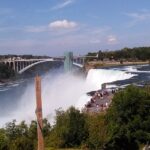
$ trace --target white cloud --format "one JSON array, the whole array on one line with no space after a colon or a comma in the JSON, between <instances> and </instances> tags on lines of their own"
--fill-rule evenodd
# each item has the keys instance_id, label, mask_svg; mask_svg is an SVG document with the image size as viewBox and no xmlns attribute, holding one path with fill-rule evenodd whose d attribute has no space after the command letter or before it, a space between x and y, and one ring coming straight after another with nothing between
<instances>
[{"instance_id":1,"label":"white cloud","mask_svg":"<svg viewBox=\"0 0 150 150\"><path fill-rule=\"evenodd\" d=\"M50 8L46 9L37 9L36 12L39 13L46 13L56 10L62 9L70 5L76 1L74 0L63 0L63 2L56 5Z\"/></svg>"},{"instance_id":2,"label":"white cloud","mask_svg":"<svg viewBox=\"0 0 150 150\"><path fill-rule=\"evenodd\" d=\"M55 29L66 29L75 28L77 25L77 23L72 21L64 20L56 20L58 21L51 22L49 25L50 28Z\"/></svg>"},{"instance_id":3,"label":"white cloud","mask_svg":"<svg viewBox=\"0 0 150 150\"><path fill-rule=\"evenodd\" d=\"M55 30L56 32L56 29L76 29L75 27L77 27L77 23L72 21L64 20L59 20L49 23L49 25L35 26L28 26L24 28L24 31L27 32L35 33L48 32L53 32ZM66 30L61 30L63 31L67 32ZM62 31L60 30L58 30L60 31Z\"/></svg>"},{"instance_id":4,"label":"white cloud","mask_svg":"<svg viewBox=\"0 0 150 150\"><path fill-rule=\"evenodd\" d=\"M150 20L150 13L147 9L146 11L143 10L139 12L130 13L126 13L124 14L132 19L128 24L128 27L132 27L141 22L145 21Z\"/></svg>"},{"instance_id":5,"label":"white cloud","mask_svg":"<svg viewBox=\"0 0 150 150\"><path fill-rule=\"evenodd\" d=\"M109 44L116 44L118 42L117 38L113 35L109 35L107 38L108 45Z\"/></svg>"},{"instance_id":6,"label":"white cloud","mask_svg":"<svg viewBox=\"0 0 150 150\"><path fill-rule=\"evenodd\" d=\"M73 0L65 0L64 2L57 5L53 7L52 6L52 10L56 10L61 9L73 3L75 1Z\"/></svg>"},{"instance_id":7,"label":"white cloud","mask_svg":"<svg viewBox=\"0 0 150 150\"><path fill-rule=\"evenodd\" d=\"M19 39L16 35L15 40L13 36L12 35L12 40L0 41L0 48L6 50L12 49L19 50L17 51L22 50L22 52L26 52L29 53L32 49L31 53L45 53L54 53L56 54L64 51L68 49L73 50L80 52L84 52L88 50L94 50L96 49L116 46L117 40L117 38L113 35L111 27L106 26L100 27L95 27L87 25L80 23L79 25L75 22L74 21L62 20L56 20L58 21L51 22L48 24L36 26L30 26L24 27L23 32L19 31L19 34L21 34L25 35L24 38ZM56 51L49 51L50 47ZM36 49L36 52L33 51Z\"/></svg>"}]
</instances>

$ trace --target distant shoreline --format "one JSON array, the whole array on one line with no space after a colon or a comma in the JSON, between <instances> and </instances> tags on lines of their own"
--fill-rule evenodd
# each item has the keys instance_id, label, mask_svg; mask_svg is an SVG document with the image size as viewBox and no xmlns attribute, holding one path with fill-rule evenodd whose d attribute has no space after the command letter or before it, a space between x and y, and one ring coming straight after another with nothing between
<instances>
[{"instance_id":1,"label":"distant shoreline","mask_svg":"<svg viewBox=\"0 0 150 150\"><path fill-rule=\"evenodd\" d=\"M86 72L91 69L95 69L107 67L123 66L130 65L143 65L150 64L150 62L148 61L142 61L132 62L126 61L122 63L121 63L117 61L92 61L88 62L85 66L85 70Z\"/></svg>"}]
</instances>

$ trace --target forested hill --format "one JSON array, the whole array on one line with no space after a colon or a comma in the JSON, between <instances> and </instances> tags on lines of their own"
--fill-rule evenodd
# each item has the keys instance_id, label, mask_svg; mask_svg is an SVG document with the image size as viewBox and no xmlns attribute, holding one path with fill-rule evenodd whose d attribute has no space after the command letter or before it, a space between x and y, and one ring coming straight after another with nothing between
<instances>
[{"instance_id":1,"label":"forested hill","mask_svg":"<svg viewBox=\"0 0 150 150\"><path fill-rule=\"evenodd\" d=\"M98 52L93 53L89 53L86 55L92 56L90 55L94 56L95 54L95 57L98 53L98 60L109 59L119 60L123 59L131 61L136 61L140 60L144 61L146 60L150 60L150 47L136 47L134 48L124 48L120 50L116 50L112 51L112 50L103 51L99 50Z\"/></svg>"}]
</instances>

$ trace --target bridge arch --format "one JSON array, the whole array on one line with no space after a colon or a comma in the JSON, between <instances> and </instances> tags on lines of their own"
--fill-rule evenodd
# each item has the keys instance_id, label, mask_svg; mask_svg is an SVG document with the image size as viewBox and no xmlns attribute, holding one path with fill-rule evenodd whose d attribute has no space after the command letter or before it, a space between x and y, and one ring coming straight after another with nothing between
<instances>
[{"instance_id":1,"label":"bridge arch","mask_svg":"<svg viewBox=\"0 0 150 150\"><path fill-rule=\"evenodd\" d=\"M37 62L37 61L33 63L28 65L29 66L26 66L17 72L20 74L22 74L22 73L36 65L46 62L59 62L63 60L61 60L47 59L45 60L41 60ZM73 62L73 66L74 65L77 67L82 68L83 66L83 65Z\"/></svg>"},{"instance_id":2,"label":"bridge arch","mask_svg":"<svg viewBox=\"0 0 150 150\"><path fill-rule=\"evenodd\" d=\"M53 62L58 60L50 59L46 59L44 60L36 61L30 64L18 71L19 74L23 74L22 73L36 65L46 62ZM60 60L59 59L59 61L60 61Z\"/></svg>"},{"instance_id":3,"label":"bridge arch","mask_svg":"<svg viewBox=\"0 0 150 150\"><path fill-rule=\"evenodd\" d=\"M57 60L49 59L47 60L41 60L37 62L35 62L31 64L30 64L17 72L20 74L22 74L22 73L36 65L46 62L59 62L63 60ZM73 66L74 65L77 67L82 68L83 66L83 65L76 63L73 62Z\"/></svg>"},{"instance_id":4,"label":"bridge arch","mask_svg":"<svg viewBox=\"0 0 150 150\"><path fill-rule=\"evenodd\" d=\"M8 62L4 63L8 66L6 67L10 67L10 63Z\"/></svg>"},{"instance_id":5,"label":"bridge arch","mask_svg":"<svg viewBox=\"0 0 150 150\"><path fill-rule=\"evenodd\" d=\"M10 68L13 69L13 62L10 62Z\"/></svg>"},{"instance_id":6,"label":"bridge arch","mask_svg":"<svg viewBox=\"0 0 150 150\"><path fill-rule=\"evenodd\" d=\"M9 67L11 68L17 73L21 74L32 67L38 64L40 64L46 62L53 62L55 61L60 62L64 62L64 69L66 68L67 71L71 71L71 69L73 65L77 67L82 68L84 65L84 57L73 57L73 53L71 52L66 52L65 55L65 57L52 58L34 59L25 59L21 58L17 59L18 58L14 59L5 59L1 61L0 62L0 63L4 63L5 64Z\"/></svg>"}]
</instances>

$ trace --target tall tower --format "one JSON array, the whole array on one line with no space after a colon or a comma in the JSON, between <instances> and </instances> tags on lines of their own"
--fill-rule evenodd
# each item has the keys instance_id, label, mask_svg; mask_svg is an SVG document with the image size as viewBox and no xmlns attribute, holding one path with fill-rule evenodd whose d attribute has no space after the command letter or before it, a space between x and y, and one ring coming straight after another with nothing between
<instances>
[{"instance_id":1,"label":"tall tower","mask_svg":"<svg viewBox=\"0 0 150 150\"><path fill-rule=\"evenodd\" d=\"M73 53L71 52L65 52L64 56L65 54L64 65L64 70L67 72L72 70L73 64Z\"/></svg>"},{"instance_id":2,"label":"tall tower","mask_svg":"<svg viewBox=\"0 0 150 150\"><path fill-rule=\"evenodd\" d=\"M36 108L37 124L37 128L38 142L38 150L44 150L44 142L42 130L43 130L43 125L42 110L42 105L41 90L41 79L38 75L37 77L36 75L35 80L36 96L36 103L37 107Z\"/></svg>"}]
</instances>

